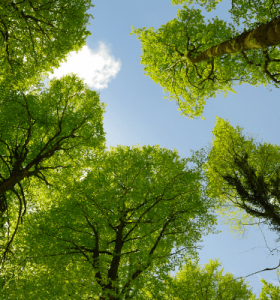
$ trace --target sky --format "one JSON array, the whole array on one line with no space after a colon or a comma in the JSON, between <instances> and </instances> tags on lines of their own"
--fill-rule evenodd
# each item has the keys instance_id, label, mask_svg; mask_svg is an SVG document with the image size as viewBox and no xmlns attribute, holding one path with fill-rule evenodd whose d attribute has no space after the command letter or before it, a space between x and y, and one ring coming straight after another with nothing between
<instances>
[{"instance_id":1,"label":"sky","mask_svg":"<svg viewBox=\"0 0 280 300\"><path fill-rule=\"evenodd\" d=\"M90 88L99 91L101 101L107 104L104 118L104 127L106 134L106 146L127 145L158 145L172 150L176 149L182 158L191 156L190 150L199 150L211 143L213 130L217 116L224 119L228 119L233 126L239 125L244 128L244 133L257 134L259 139L274 144L280 145L279 129L280 125L280 111L279 92L275 87L270 91L262 86L255 87L245 84L236 86L236 94L229 93L225 99L222 93L215 97L208 99L203 115L205 119L190 119L180 115L177 104L164 99L163 89L144 74L143 67L140 63L141 45L135 35L131 35L131 25L136 28L151 27L157 28L175 18L178 10L182 6L172 6L171 0L146 0L138 1L124 0L120 1L108 0L95 0L94 5L89 11L94 17L87 29L91 31L91 36L87 38L87 44L77 53L70 53L67 60L50 78L54 76L59 77L70 72L76 73L87 82ZM264 227L254 227L249 230L247 235L235 237L229 232L229 227L219 222L217 229L223 231L219 234L205 236L201 244L203 248L199 251L200 263L202 265L215 258L219 259L225 272L231 272L235 277L245 276L263 269L277 267L280 258L276 251L271 251L277 247L275 240L278 236ZM272 284L279 284L275 271L265 271L246 278L255 293L259 295L262 284L259 279L263 278ZM230 21L229 9L231 4L230 0L224 0L217 6L217 10L207 13L200 7L207 20L216 16L226 21Z\"/></svg>"}]
</instances>

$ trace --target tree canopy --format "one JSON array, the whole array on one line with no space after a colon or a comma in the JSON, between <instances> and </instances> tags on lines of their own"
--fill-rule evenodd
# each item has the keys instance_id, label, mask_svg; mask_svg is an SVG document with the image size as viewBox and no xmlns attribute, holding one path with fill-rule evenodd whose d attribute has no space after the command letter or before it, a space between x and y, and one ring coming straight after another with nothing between
<instances>
[{"instance_id":1,"label":"tree canopy","mask_svg":"<svg viewBox=\"0 0 280 300\"><path fill-rule=\"evenodd\" d=\"M27 92L5 89L1 90L0 138L0 223L3 234L0 241L0 253L5 256L17 230L20 222L28 207L27 192L31 185L45 184L49 185L66 168L74 167L81 168L95 148L104 148L104 136L102 120L103 120L104 105L100 103L99 96L96 92L90 90L76 75L70 75L59 79L54 79L49 82L49 88L39 84L31 91Z\"/></svg>"},{"instance_id":2,"label":"tree canopy","mask_svg":"<svg viewBox=\"0 0 280 300\"><path fill-rule=\"evenodd\" d=\"M222 211L227 212L232 211L237 226L240 230L244 224L253 222L252 218L256 221L263 222L279 233L280 227L280 216L279 212L280 194L280 168L279 164L280 154L280 147L277 145L272 145L268 143L257 142L254 137L246 136L242 133L242 128L238 126L235 128L230 125L229 121L218 118L213 132L214 136L212 146L208 156L208 161L204 168L209 181L208 188L209 195L214 196L219 199ZM236 207L241 214L240 216L234 215Z\"/></svg>"},{"instance_id":3,"label":"tree canopy","mask_svg":"<svg viewBox=\"0 0 280 300\"><path fill-rule=\"evenodd\" d=\"M175 276L171 276L164 282L165 288L163 286L163 293L156 288L148 287L146 293L147 299L155 299L182 300L186 299L207 300L221 300L225 299L246 300L253 300L257 298L252 292L248 284L244 282L244 279L236 278L229 272L223 274L223 268L219 270L221 263L217 260L212 260L210 259L208 264L205 264L203 269L198 263L198 260L194 260L188 259L181 269L177 272ZM270 288L268 292L272 292Z\"/></svg>"},{"instance_id":4,"label":"tree canopy","mask_svg":"<svg viewBox=\"0 0 280 300\"><path fill-rule=\"evenodd\" d=\"M267 282L266 280L262 279L261 280L262 284L263 282L263 286L260 295L260 300L279 300L280 298L280 290L279 286L276 286L272 284ZM279 273L278 271L278 275L279 277Z\"/></svg>"},{"instance_id":5,"label":"tree canopy","mask_svg":"<svg viewBox=\"0 0 280 300\"><path fill-rule=\"evenodd\" d=\"M279 5L278 1L272 0L256 0L252 1L242 0L231 0L231 8L229 12L235 25L239 26L241 21L247 30L253 29L260 24L265 24L279 15ZM224 0L172 0L172 5L179 5L177 4L186 5L196 4L206 9L207 12L209 12L217 7L218 4Z\"/></svg>"},{"instance_id":6,"label":"tree canopy","mask_svg":"<svg viewBox=\"0 0 280 300\"><path fill-rule=\"evenodd\" d=\"M176 152L154 146L135 147L131 148L119 146L108 151L96 153L92 159L86 175L71 186L56 192L58 201L49 201L49 208L43 209L26 217L18 239L23 241L15 246L26 258L21 266L22 280L17 281L17 289L13 287L14 293L7 287L8 293L12 300L22 293L23 287L28 287L24 294L29 299L36 299L45 292L44 297L51 299L66 299L68 293L72 298L85 299L90 296L94 299L138 299L139 291L145 286L145 282L152 277L163 278L187 255L195 256L197 245L203 235L213 231L213 225L217 222L213 212L214 201L204 196L199 166L188 167L189 163L196 163L191 159L181 159ZM45 284L45 280L52 282L50 290ZM41 191L41 197L48 198L48 191L44 197ZM35 278L41 274L39 281ZM29 276L30 272L36 276ZM61 288L61 294L57 294Z\"/></svg>"},{"instance_id":7,"label":"tree canopy","mask_svg":"<svg viewBox=\"0 0 280 300\"><path fill-rule=\"evenodd\" d=\"M280 19L278 14L279 8L276 4L271 4L269 16L262 14L256 20L263 22L245 29L241 32L236 29L236 25L221 20L216 17L206 23L199 9L190 8L185 5L178 13L177 17L158 29L151 28L133 29L132 33L136 34L137 38L141 40L142 50L141 62L144 66L145 75L149 76L155 83L159 83L169 95L165 98L176 101L182 114L191 118L201 116L207 99L223 91L225 96L228 91L233 92L234 82L247 83L254 86L272 84L277 87L279 83L279 55L280 33L279 29ZM233 20L238 23L243 14L239 13L241 9L237 8L232 10L234 16ZM209 10L215 7L216 1L210 1L207 7ZM248 18L252 18L255 11L251 6L252 13ZM241 1L244 6L248 8L245 2ZM188 3L194 1L179 1ZM250 24L245 20L245 24Z\"/></svg>"},{"instance_id":8,"label":"tree canopy","mask_svg":"<svg viewBox=\"0 0 280 300\"><path fill-rule=\"evenodd\" d=\"M86 28L91 15L85 13L92 5L90 0L78 0L74 1L62 0L25 0L21 1L1 1L0 14L0 64L1 68L0 79L0 85L7 85L13 88L25 87L35 83L44 75L59 65L70 51L79 50L85 43L85 38L91 34Z\"/></svg>"}]
</instances>

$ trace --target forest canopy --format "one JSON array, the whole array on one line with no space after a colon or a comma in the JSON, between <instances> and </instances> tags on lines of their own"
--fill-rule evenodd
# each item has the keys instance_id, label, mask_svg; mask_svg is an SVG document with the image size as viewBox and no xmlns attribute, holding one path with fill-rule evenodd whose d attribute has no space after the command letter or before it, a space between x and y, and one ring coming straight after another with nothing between
<instances>
[{"instance_id":1,"label":"forest canopy","mask_svg":"<svg viewBox=\"0 0 280 300\"><path fill-rule=\"evenodd\" d=\"M264 7L270 12L267 16L262 10L264 6L250 6L248 1L241 3L244 9L239 10L238 5L230 11L233 15L233 23L228 23L216 17L211 20L205 21L200 9L195 9L185 5L178 12L177 17L163 25L159 29L149 28L136 29L132 27L132 34L136 34L137 38L141 41L142 51L141 62L144 66L145 75L149 76L155 83L159 83L167 94L166 98L176 101L182 114L191 118L201 117L207 100L224 91L224 97L229 92L235 93L233 88L236 81L240 84L247 83L254 86L271 84L278 88L280 80L278 74L280 58L279 54L280 34L280 20L276 4L274 2ZM244 22L245 28L241 31L237 29L239 24L239 19L245 17L241 12L248 11L249 6L250 13ZM214 8L217 1L209 1L208 10ZM248 19L252 19L256 15L257 22L248 23ZM179 1L188 3L194 1Z\"/></svg>"},{"instance_id":2,"label":"forest canopy","mask_svg":"<svg viewBox=\"0 0 280 300\"><path fill-rule=\"evenodd\" d=\"M86 12L93 6L89 0L14 0L2 2L0 8L0 277L1 299L18 300L98 299L103 300L132 299L141 300L148 299L251 300L257 299L248 283L230 273L223 274L219 260L211 260L203 267L199 266L198 251L202 249L204 236L217 233L218 212L225 214L234 229L240 232L244 219L267 224L275 231L280 231L279 205L280 201L279 146L258 142L253 138L243 135L241 127L232 127L228 121L218 118L213 132L214 138L206 158L204 151L194 151L189 158L181 158L177 151L155 145L106 147L103 120L105 109L98 92L90 89L84 81L73 73L50 80L48 84L42 82L47 73L58 67L70 52L81 49L90 33L87 29L91 15ZM141 41L143 53L141 62L145 65L146 74L169 93L169 99L176 100L183 114L192 118L202 115L205 100L221 92L233 91L233 81L255 85L274 84L277 88L279 81L279 48L280 39L277 1L266 0L261 10L258 1L233 0L231 12L234 25L215 18L206 23L200 10L188 7L194 2L205 7L208 11L216 7L218 0L173 0L172 4L184 4L177 17L158 29L132 29ZM279 300L279 287L264 280L259 300ZM245 29L240 31L236 26L242 18ZM241 219L232 213L232 209L241 213ZM170 274L178 269L175 277Z\"/></svg>"}]
</instances>

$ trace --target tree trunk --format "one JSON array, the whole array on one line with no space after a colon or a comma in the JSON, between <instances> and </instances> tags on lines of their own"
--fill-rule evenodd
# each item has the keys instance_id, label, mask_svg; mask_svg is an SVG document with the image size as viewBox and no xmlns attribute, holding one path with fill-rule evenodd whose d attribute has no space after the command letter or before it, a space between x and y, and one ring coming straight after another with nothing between
<instances>
[{"instance_id":1,"label":"tree trunk","mask_svg":"<svg viewBox=\"0 0 280 300\"><path fill-rule=\"evenodd\" d=\"M266 48L271 46L280 45L280 15L278 17L267 23L261 25L255 29L248 31L244 32L240 35L235 38L226 41L216 46L214 46L206 50L202 53L195 57L194 58L190 51L187 56L189 60L193 63L198 63L214 57L226 54L231 54L254 49Z\"/></svg>"}]
</instances>

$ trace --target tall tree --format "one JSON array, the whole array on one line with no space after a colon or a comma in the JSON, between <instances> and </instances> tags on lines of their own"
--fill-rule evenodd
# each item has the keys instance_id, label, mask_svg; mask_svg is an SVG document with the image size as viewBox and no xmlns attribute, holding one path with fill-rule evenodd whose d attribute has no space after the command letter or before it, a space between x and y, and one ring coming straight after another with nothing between
<instances>
[{"instance_id":1,"label":"tall tree","mask_svg":"<svg viewBox=\"0 0 280 300\"><path fill-rule=\"evenodd\" d=\"M268 225L279 234L280 230L280 146L267 143L257 142L253 137L245 136L242 132L242 128L238 126L234 129L228 121L218 118L213 132L214 137L212 146L208 156L208 161L205 167L206 174L209 182L208 190L209 194L219 199L222 211L227 215L232 216L233 225L237 226L237 229L241 230L243 224L250 223L262 222ZM239 210L240 215L236 214Z\"/></svg>"},{"instance_id":2,"label":"tall tree","mask_svg":"<svg viewBox=\"0 0 280 300\"><path fill-rule=\"evenodd\" d=\"M162 86L169 94L166 98L177 101L181 113L191 118L201 116L207 99L223 91L226 97L228 91L234 92L233 87L235 81L239 81L239 84L246 83L256 86L260 84L272 84L278 88L280 80L279 74L280 62L279 54L280 32L279 4L274 3L272 13L268 16L260 18L263 23L242 32L237 31L233 23L227 25L225 21L214 18L206 24L200 9L191 9L185 6L178 13L177 18L172 20L155 31L154 28L133 29L133 33L141 40L142 50L141 62L144 66L144 70L151 79ZM237 15L235 22L240 21ZM253 13L247 18L253 18Z\"/></svg>"},{"instance_id":3,"label":"tall tree","mask_svg":"<svg viewBox=\"0 0 280 300\"><path fill-rule=\"evenodd\" d=\"M48 89L39 84L31 91L27 92L5 89L1 89L0 138L0 229L1 233L0 244L0 251L3 261L9 249L22 219L27 210L28 203L27 196L32 185L49 184L55 181L58 175L67 172L63 169L72 167L81 168L96 147L104 150L104 135L102 122L104 109L104 105L100 103L99 96L96 92L91 90L75 75L64 76L59 80L55 79L51 80Z\"/></svg>"},{"instance_id":4,"label":"tall tree","mask_svg":"<svg viewBox=\"0 0 280 300\"><path fill-rule=\"evenodd\" d=\"M42 72L45 74L58 66L61 61L66 58L66 55L71 51L80 49L85 43L85 38L91 34L86 28L89 19L91 15L87 14L86 10L93 6L90 0L79 0L75 1L61 0L6 0L2 0L0 7L0 65L1 67L0 84L6 86L17 88L25 86L29 86L37 81L42 76Z\"/></svg>"},{"instance_id":5,"label":"tall tree","mask_svg":"<svg viewBox=\"0 0 280 300\"><path fill-rule=\"evenodd\" d=\"M154 146L135 147L131 148L120 146L98 154L92 159L88 172L82 180L78 180L75 184L57 192L56 202L26 217L17 241L18 262L16 263L19 267L14 278L7 283L5 290L11 299L36 299L41 298L52 299L141 299L140 289L150 280L163 278L187 255L195 255L197 247L202 235L213 231L216 218L213 212L214 201L204 196L199 166L194 166L195 160L189 159L181 159L176 152ZM49 198L48 194L41 193L41 197ZM191 163L192 167L187 166Z\"/></svg>"}]
</instances>

